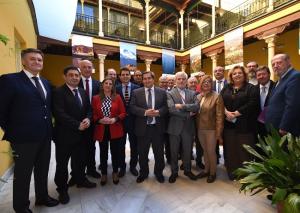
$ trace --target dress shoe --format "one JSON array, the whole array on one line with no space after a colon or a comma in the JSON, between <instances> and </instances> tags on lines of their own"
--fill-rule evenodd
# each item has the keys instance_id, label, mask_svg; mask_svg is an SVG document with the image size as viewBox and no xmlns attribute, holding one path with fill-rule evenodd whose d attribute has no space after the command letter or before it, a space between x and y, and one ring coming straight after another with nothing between
<instances>
[{"instance_id":1,"label":"dress shoe","mask_svg":"<svg viewBox=\"0 0 300 213\"><path fill-rule=\"evenodd\" d=\"M59 201L49 196L48 195L46 199L40 199L42 200L37 199L35 203L36 206L41 206L41 205L49 207L53 207L58 205L59 203Z\"/></svg>"},{"instance_id":2,"label":"dress shoe","mask_svg":"<svg viewBox=\"0 0 300 213\"><path fill-rule=\"evenodd\" d=\"M70 200L70 198L67 191L63 191L59 192L59 194L58 199L61 204L67 204Z\"/></svg>"},{"instance_id":3,"label":"dress shoe","mask_svg":"<svg viewBox=\"0 0 300 213\"><path fill-rule=\"evenodd\" d=\"M177 172L176 174L174 173L173 172L169 178L169 183L175 183L178 176Z\"/></svg>"},{"instance_id":4,"label":"dress shoe","mask_svg":"<svg viewBox=\"0 0 300 213\"><path fill-rule=\"evenodd\" d=\"M205 169L205 165L201 162L197 162L196 165L201 169Z\"/></svg>"},{"instance_id":5,"label":"dress shoe","mask_svg":"<svg viewBox=\"0 0 300 213\"><path fill-rule=\"evenodd\" d=\"M119 180L118 173L112 173L113 184L114 183L116 186L119 182Z\"/></svg>"},{"instance_id":6,"label":"dress shoe","mask_svg":"<svg viewBox=\"0 0 300 213\"><path fill-rule=\"evenodd\" d=\"M120 169L119 173L118 174L118 175L120 178L125 176L126 170L127 169Z\"/></svg>"},{"instance_id":7,"label":"dress shoe","mask_svg":"<svg viewBox=\"0 0 300 213\"><path fill-rule=\"evenodd\" d=\"M130 171L133 176L138 176L138 172L136 168L132 167L134 168L130 168Z\"/></svg>"},{"instance_id":8,"label":"dress shoe","mask_svg":"<svg viewBox=\"0 0 300 213\"><path fill-rule=\"evenodd\" d=\"M141 175L137 177L136 182L138 183L142 183L146 178L147 180L148 176L143 176Z\"/></svg>"},{"instance_id":9,"label":"dress shoe","mask_svg":"<svg viewBox=\"0 0 300 213\"><path fill-rule=\"evenodd\" d=\"M99 173L95 170L88 170L87 173L88 176L95 178L97 178L97 179L101 177L101 174Z\"/></svg>"},{"instance_id":10,"label":"dress shoe","mask_svg":"<svg viewBox=\"0 0 300 213\"><path fill-rule=\"evenodd\" d=\"M75 179L73 178L71 178L68 182L68 187L72 187L72 186L76 185Z\"/></svg>"},{"instance_id":11,"label":"dress shoe","mask_svg":"<svg viewBox=\"0 0 300 213\"><path fill-rule=\"evenodd\" d=\"M16 211L16 213L32 213L32 212L28 207L27 209L19 211Z\"/></svg>"},{"instance_id":12,"label":"dress shoe","mask_svg":"<svg viewBox=\"0 0 300 213\"><path fill-rule=\"evenodd\" d=\"M201 171L196 177L199 179L206 177L210 176L209 175L209 173L207 172Z\"/></svg>"},{"instance_id":13,"label":"dress shoe","mask_svg":"<svg viewBox=\"0 0 300 213\"><path fill-rule=\"evenodd\" d=\"M92 182L87 179L85 179L82 183L78 184L77 183L77 188L95 188L96 187L96 183Z\"/></svg>"},{"instance_id":14,"label":"dress shoe","mask_svg":"<svg viewBox=\"0 0 300 213\"><path fill-rule=\"evenodd\" d=\"M102 174L102 176L100 182L101 186L102 186L106 185L107 181L107 175Z\"/></svg>"},{"instance_id":15,"label":"dress shoe","mask_svg":"<svg viewBox=\"0 0 300 213\"><path fill-rule=\"evenodd\" d=\"M165 179L163 175L162 174L160 175L154 175L156 176L156 180L160 183L164 183Z\"/></svg>"},{"instance_id":16,"label":"dress shoe","mask_svg":"<svg viewBox=\"0 0 300 213\"><path fill-rule=\"evenodd\" d=\"M184 172L184 175L188 177L189 177L189 179L193 180L197 180L197 176L195 175L190 171L186 172Z\"/></svg>"},{"instance_id":17,"label":"dress shoe","mask_svg":"<svg viewBox=\"0 0 300 213\"><path fill-rule=\"evenodd\" d=\"M235 175L230 173L228 173L228 176L229 180L234 181L235 179Z\"/></svg>"},{"instance_id":18,"label":"dress shoe","mask_svg":"<svg viewBox=\"0 0 300 213\"><path fill-rule=\"evenodd\" d=\"M209 175L207 178L207 183L213 183L216 179L216 174L212 175Z\"/></svg>"}]
</instances>

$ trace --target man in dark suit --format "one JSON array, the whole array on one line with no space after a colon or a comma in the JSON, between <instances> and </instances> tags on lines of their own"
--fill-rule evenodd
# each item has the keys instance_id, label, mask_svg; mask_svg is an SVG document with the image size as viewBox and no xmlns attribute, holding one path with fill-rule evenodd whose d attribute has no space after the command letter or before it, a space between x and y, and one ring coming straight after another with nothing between
<instances>
[{"instance_id":1,"label":"man in dark suit","mask_svg":"<svg viewBox=\"0 0 300 213\"><path fill-rule=\"evenodd\" d=\"M217 66L214 70L214 74L215 80L213 82L213 90L217 92L218 93L220 93L223 88L227 83L227 81L224 77L224 68L220 66Z\"/></svg>"},{"instance_id":2,"label":"man in dark suit","mask_svg":"<svg viewBox=\"0 0 300 213\"><path fill-rule=\"evenodd\" d=\"M100 82L91 78L92 75L93 65L91 61L87 60L81 60L79 64L80 69L81 73L81 79L79 85L79 87L83 88L86 92L89 98L90 103L91 103L92 97L99 94L100 84ZM88 137L89 137L86 142L87 157L86 158L86 174L94 178L99 178L102 176L96 171L95 152L95 142L96 142L93 138L94 129L94 125L92 124L91 124L87 131L88 131Z\"/></svg>"},{"instance_id":3,"label":"man in dark suit","mask_svg":"<svg viewBox=\"0 0 300 213\"><path fill-rule=\"evenodd\" d=\"M268 106L266 110L266 124L271 125L278 130L281 135L287 134L288 132L295 136L300 136L300 101L297 95L300 90L300 73L293 68L292 68L289 56L286 54L276 54L272 59L272 67L274 72L279 78L270 98Z\"/></svg>"},{"instance_id":4,"label":"man in dark suit","mask_svg":"<svg viewBox=\"0 0 300 213\"><path fill-rule=\"evenodd\" d=\"M213 90L217 92L219 94L224 87L227 83L227 81L224 76L224 67L220 66L217 66L214 70L214 74L215 80L213 82ZM217 159L217 163L218 165L220 160L219 160L221 156L220 153L219 143L217 140L216 149Z\"/></svg>"},{"instance_id":5,"label":"man in dark suit","mask_svg":"<svg viewBox=\"0 0 300 213\"><path fill-rule=\"evenodd\" d=\"M125 154L125 150L127 134L128 134L130 145L130 171L134 176L138 176L138 172L136 168L138 160L137 143L136 135L134 133L134 115L132 115L130 109L130 105L129 105L132 95L133 91L138 88L139 88L139 86L135 84L130 82L130 71L128 68L124 67L125 68L121 68L120 74L120 78L121 84L116 85L116 90L117 92L121 97L125 107L127 115L124 121L124 136L121 140L120 151L121 155L120 160L120 166L119 177L123 177L125 175L126 169Z\"/></svg>"},{"instance_id":6,"label":"man in dark suit","mask_svg":"<svg viewBox=\"0 0 300 213\"><path fill-rule=\"evenodd\" d=\"M131 100L130 104L130 108L131 112L135 115L135 133L137 136L140 171L140 174L137 179L137 183L141 183L147 178L149 173L148 158L149 149L151 144L153 151L155 160L154 173L158 182L163 183L164 181L163 170L165 165L164 160L164 142L163 138L165 131L165 117L168 112L166 92L160 88L154 87L154 73L149 71L142 74L144 87L134 90Z\"/></svg>"},{"instance_id":7,"label":"man in dark suit","mask_svg":"<svg viewBox=\"0 0 300 213\"><path fill-rule=\"evenodd\" d=\"M188 89L186 89L187 81L187 74L184 72L177 72L175 75L175 86L171 91L167 93L167 100L169 111L169 123L167 132L169 133L170 142L171 158L171 167L172 173L169 179L169 183L174 183L178 175L178 157L180 144L182 144L182 156L184 171L184 175L188 177L192 180L196 180L197 178L191 171L191 157L192 145L195 134L195 125L193 117L199 109L199 103L196 97L195 92Z\"/></svg>"},{"instance_id":8,"label":"man in dark suit","mask_svg":"<svg viewBox=\"0 0 300 213\"><path fill-rule=\"evenodd\" d=\"M92 116L92 112L90 102L86 93L83 88L78 87L80 79L80 72L77 67L69 66L64 69L64 76L65 84L55 90L53 97L53 102L55 122L55 133L56 155L56 171L54 180L57 186L57 190L59 194L59 201L63 204L69 203L68 187L67 183L68 179L68 162L71 156L72 160L72 177L77 185L77 187L93 188L97 185L89 181L85 176L85 160L86 150L85 150L89 132L86 130L89 128Z\"/></svg>"},{"instance_id":9,"label":"man in dark suit","mask_svg":"<svg viewBox=\"0 0 300 213\"><path fill-rule=\"evenodd\" d=\"M260 97L260 113L264 113L264 110L268 105L269 100L273 89L275 85L275 83L271 80L270 79L270 72L269 68L265 66L260 66L262 67L258 67L256 71L256 78L258 82L258 83L256 86L256 87L259 91ZM258 134L262 137L267 136L267 131L265 125L262 120L258 119Z\"/></svg>"},{"instance_id":10,"label":"man in dark suit","mask_svg":"<svg viewBox=\"0 0 300 213\"><path fill-rule=\"evenodd\" d=\"M40 77L39 74L43 67L43 53L37 49L30 48L22 51L21 56L22 64L24 68L21 72L12 74L2 75L0 78L0 126L4 132L4 139L10 142L13 151L15 163L14 170L13 193L13 208L18 213L28 213L32 212L29 208L29 192L32 169L34 172L35 190L36 200L36 205L44 205L50 207L58 205L58 201L52 198L48 194L48 174L51 151L52 128L51 101L51 87L48 81Z\"/></svg>"}]
</instances>

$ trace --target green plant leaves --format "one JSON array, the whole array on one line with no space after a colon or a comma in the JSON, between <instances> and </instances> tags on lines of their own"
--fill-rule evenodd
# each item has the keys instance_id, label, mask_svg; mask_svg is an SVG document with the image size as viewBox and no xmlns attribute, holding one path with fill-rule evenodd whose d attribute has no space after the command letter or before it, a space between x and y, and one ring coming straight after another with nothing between
<instances>
[{"instance_id":1,"label":"green plant leaves","mask_svg":"<svg viewBox=\"0 0 300 213\"><path fill-rule=\"evenodd\" d=\"M9 40L7 37L1 34L0 35L0 41L6 45L7 45L7 44Z\"/></svg>"},{"instance_id":2,"label":"green plant leaves","mask_svg":"<svg viewBox=\"0 0 300 213\"><path fill-rule=\"evenodd\" d=\"M299 213L300 211L300 197L299 195L295 193L291 193L291 195L290 193L286 199L285 198L284 207L284 212L291 213Z\"/></svg>"},{"instance_id":3,"label":"green plant leaves","mask_svg":"<svg viewBox=\"0 0 300 213\"><path fill-rule=\"evenodd\" d=\"M287 190L286 189L276 188L275 193L273 195L272 200L272 204L277 203L284 200L285 199L287 194Z\"/></svg>"}]
</instances>

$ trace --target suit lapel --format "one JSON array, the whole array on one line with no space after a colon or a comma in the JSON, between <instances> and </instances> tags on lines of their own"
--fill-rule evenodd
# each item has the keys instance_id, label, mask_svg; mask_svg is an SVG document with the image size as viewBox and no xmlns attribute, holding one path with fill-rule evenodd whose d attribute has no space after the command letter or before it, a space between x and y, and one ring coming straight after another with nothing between
<instances>
[{"instance_id":1,"label":"suit lapel","mask_svg":"<svg viewBox=\"0 0 300 213\"><path fill-rule=\"evenodd\" d=\"M183 104L182 98L177 88L176 89L175 87L173 92L176 99L182 104Z\"/></svg>"},{"instance_id":2,"label":"suit lapel","mask_svg":"<svg viewBox=\"0 0 300 213\"><path fill-rule=\"evenodd\" d=\"M148 107L145 93L145 87L143 87L143 89L141 91L141 100L143 100L144 104L144 108L147 109L148 109Z\"/></svg>"},{"instance_id":3,"label":"suit lapel","mask_svg":"<svg viewBox=\"0 0 300 213\"><path fill-rule=\"evenodd\" d=\"M44 102L46 100L43 100L43 99L39 93L37 89L31 81L27 76L23 70L20 73L20 75L24 82L28 87L28 89L29 87L31 91L32 89L33 94L37 96L39 98Z\"/></svg>"}]
</instances>

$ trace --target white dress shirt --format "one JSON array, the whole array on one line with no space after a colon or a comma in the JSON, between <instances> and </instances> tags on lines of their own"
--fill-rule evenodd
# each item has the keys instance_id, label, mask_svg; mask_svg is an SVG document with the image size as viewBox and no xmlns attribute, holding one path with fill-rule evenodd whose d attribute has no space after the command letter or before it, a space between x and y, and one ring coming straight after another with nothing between
<instances>
[{"instance_id":1,"label":"white dress shirt","mask_svg":"<svg viewBox=\"0 0 300 213\"><path fill-rule=\"evenodd\" d=\"M86 90L86 80L88 79L89 81L88 80L89 86L89 98L91 103L92 95L92 80L91 76L90 78L86 78L82 76L80 77L82 77L82 81L84 90Z\"/></svg>"},{"instance_id":2,"label":"white dress shirt","mask_svg":"<svg viewBox=\"0 0 300 213\"><path fill-rule=\"evenodd\" d=\"M261 110L263 110L265 102L270 86L270 80L268 83L264 85L260 85L260 98L261 106Z\"/></svg>"},{"instance_id":3,"label":"white dress shirt","mask_svg":"<svg viewBox=\"0 0 300 213\"><path fill-rule=\"evenodd\" d=\"M31 78L33 77L37 77L42 88L46 98L47 96L47 92L43 84L43 83L40 78L39 74L36 75L38 76L35 76L31 73L28 71L24 69L23 70L25 73L27 77L28 77L35 87L36 87L36 85L34 79Z\"/></svg>"}]
</instances>

